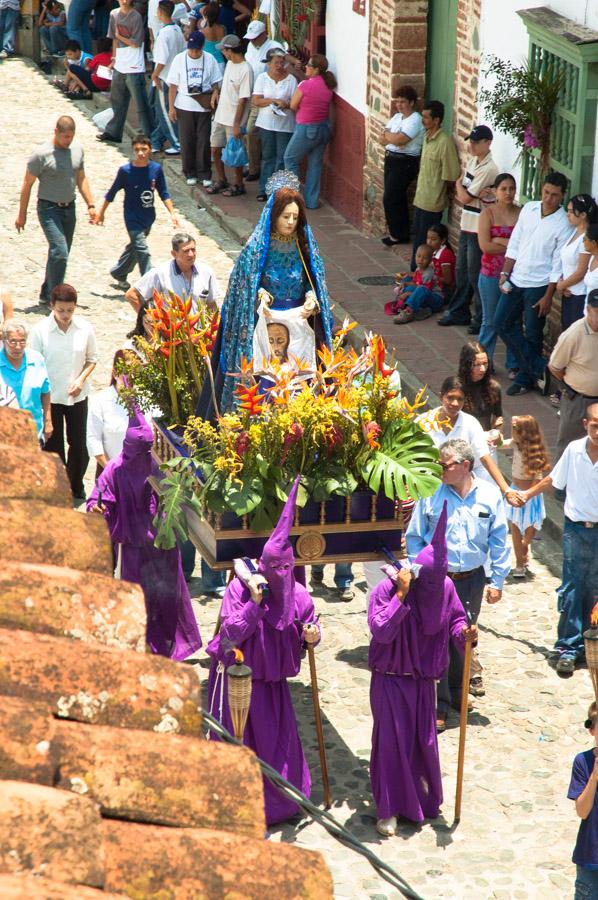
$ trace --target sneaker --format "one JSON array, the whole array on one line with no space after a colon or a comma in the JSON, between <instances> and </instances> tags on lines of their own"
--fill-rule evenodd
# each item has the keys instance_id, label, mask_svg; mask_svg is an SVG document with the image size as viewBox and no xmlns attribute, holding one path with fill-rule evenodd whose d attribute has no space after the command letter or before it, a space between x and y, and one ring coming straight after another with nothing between
<instances>
[{"instance_id":1,"label":"sneaker","mask_svg":"<svg viewBox=\"0 0 598 900\"><path fill-rule=\"evenodd\" d=\"M213 184L212 179L206 179L202 180L202 185L204 188L207 187L209 187Z\"/></svg>"},{"instance_id":2,"label":"sneaker","mask_svg":"<svg viewBox=\"0 0 598 900\"><path fill-rule=\"evenodd\" d=\"M176 155L180 154L180 148L178 149L173 147L169 147L164 151L166 155Z\"/></svg>"},{"instance_id":3,"label":"sneaker","mask_svg":"<svg viewBox=\"0 0 598 900\"><path fill-rule=\"evenodd\" d=\"M575 668L575 657L566 655L562 655L559 659L556 665L556 671L559 676L563 678L568 678L573 675Z\"/></svg>"},{"instance_id":4,"label":"sneaker","mask_svg":"<svg viewBox=\"0 0 598 900\"><path fill-rule=\"evenodd\" d=\"M187 178L186 179L186 184L190 186L192 186L197 185L197 181L198 181L196 177L189 177Z\"/></svg>"},{"instance_id":5,"label":"sneaker","mask_svg":"<svg viewBox=\"0 0 598 900\"><path fill-rule=\"evenodd\" d=\"M162 148L156 148L152 147L151 149L151 153L153 154L162 152L161 149Z\"/></svg>"},{"instance_id":6,"label":"sneaker","mask_svg":"<svg viewBox=\"0 0 598 900\"><path fill-rule=\"evenodd\" d=\"M509 396L516 396L526 394L529 392L529 388L523 385L514 382L508 389L507 387L506 394Z\"/></svg>"},{"instance_id":7,"label":"sneaker","mask_svg":"<svg viewBox=\"0 0 598 900\"><path fill-rule=\"evenodd\" d=\"M483 677L478 675L471 677L469 685L469 693L476 697L481 697L485 695L485 690L482 678Z\"/></svg>"},{"instance_id":8,"label":"sneaker","mask_svg":"<svg viewBox=\"0 0 598 900\"><path fill-rule=\"evenodd\" d=\"M519 567L515 567L511 570L511 574L513 578L518 579L524 579L526 576L526 566L521 566Z\"/></svg>"},{"instance_id":9,"label":"sneaker","mask_svg":"<svg viewBox=\"0 0 598 900\"><path fill-rule=\"evenodd\" d=\"M3 50L1 51L0 52L0 59L4 59L8 58L9 54L4 50Z\"/></svg>"},{"instance_id":10,"label":"sneaker","mask_svg":"<svg viewBox=\"0 0 598 900\"><path fill-rule=\"evenodd\" d=\"M385 837L396 835L397 821L395 816L377 820L376 829L379 834Z\"/></svg>"},{"instance_id":11,"label":"sneaker","mask_svg":"<svg viewBox=\"0 0 598 900\"><path fill-rule=\"evenodd\" d=\"M414 313L414 317L415 321L421 321L427 319L433 315L432 310L428 307L423 307Z\"/></svg>"},{"instance_id":12,"label":"sneaker","mask_svg":"<svg viewBox=\"0 0 598 900\"><path fill-rule=\"evenodd\" d=\"M347 587L343 589L338 589L337 593L338 599L344 602L350 602L354 597L354 592L351 587Z\"/></svg>"},{"instance_id":13,"label":"sneaker","mask_svg":"<svg viewBox=\"0 0 598 900\"><path fill-rule=\"evenodd\" d=\"M114 282L118 288L118 289L123 291L124 292L128 291L131 286L129 282L125 280L124 281L120 280L114 279Z\"/></svg>"},{"instance_id":14,"label":"sneaker","mask_svg":"<svg viewBox=\"0 0 598 900\"><path fill-rule=\"evenodd\" d=\"M414 320L415 314L412 308L407 306L398 313L393 319L394 324L406 324Z\"/></svg>"}]
</instances>

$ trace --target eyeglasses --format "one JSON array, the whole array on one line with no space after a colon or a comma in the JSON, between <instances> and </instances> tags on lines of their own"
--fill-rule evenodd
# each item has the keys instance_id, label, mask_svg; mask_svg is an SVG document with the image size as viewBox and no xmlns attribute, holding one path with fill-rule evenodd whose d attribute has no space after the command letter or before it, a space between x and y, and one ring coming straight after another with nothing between
<instances>
[{"instance_id":1,"label":"eyeglasses","mask_svg":"<svg viewBox=\"0 0 598 900\"><path fill-rule=\"evenodd\" d=\"M5 343L12 347L20 346L22 345L26 345L27 341L27 339L5 339Z\"/></svg>"},{"instance_id":2,"label":"eyeglasses","mask_svg":"<svg viewBox=\"0 0 598 900\"><path fill-rule=\"evenodd\" d=\"M440 467L444 470L450 469L452 467L457 464L456 461L452 461L448 463L439 462Z\"/></svg>"}]
</instances>

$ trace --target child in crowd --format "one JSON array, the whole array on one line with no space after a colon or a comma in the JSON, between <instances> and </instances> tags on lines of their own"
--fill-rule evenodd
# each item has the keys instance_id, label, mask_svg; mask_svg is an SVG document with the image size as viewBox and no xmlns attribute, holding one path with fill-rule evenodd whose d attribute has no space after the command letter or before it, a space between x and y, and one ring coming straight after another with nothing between
<instances>
[{"instance_id":1,"label":"child in crowd","mask_svg":"<svg viewBox=\"0 0 598 900\"><path fill-rule=\"evenodd\" d=\"M575 801L576 811L581 821L572 858L577 868L575 887L575 900L598 897L598 807L596 801L596 791L598 783L598 753L597 746L593 747L576 755L573 763L570 783L567 796ZM598 746L598 711L596 701L589 706L585 726Z\"/></svg>"},{"instance_id":2,"label":"child in crowd","mask_svg":"<svg viewBox=\"0 0 598 900\"><path fill-rule=\"evenodd\" d=\"M421 244L416 251L416 267L411 284L406 284L403 289L399 285L397 299L398 313L393 320L396 324L405 324L415 320L421 320L427 318L442 308L444 299L442 282L438 279L433 264L433 249L426 244Z\"/></svg>"},{"instance_id":3,"label":"child in crowd","mask_svg":"<svg viewBox=\"0 0 598 900\"><path fill-rule=\"evenodd\" d=\"M61 90L66 93L72 90L75 84L71 70L71 65L87 69L92 58L91 54L82 51L80 44L77 40L68 40L65 45L65 55L64 64L66 72L64 82L57 78L54 79L53 84Z\"/></svg>"},{"instance_id":4,"label":"child in crowd","mask_svg":"<svg viewBox=\"0 0 598 900\"><path fill-rule=\"evenodd\" d=\"M416 253L416 272L406 274L398 273L395 278L396 284L393 293L396 299L385 304L385 314L390 315L395 315L405 308L407 297L419 286L427 286L432 284L434 280L434 270L432 264L432 254L426 245L420 245Z\"/></svg>"},{"instance_id":5,"label":"child in crowd","mask_svg":"<svg viewBox=\"0 0 598 900\"><path fill-rule=\"evenodd\" d=\"M97 43L98 52L88 63L87 67L71 63L69 73L71 89L66 96L78 99L91 99L92 93L110 90L111 83L109 79L100 77L97 73L99 66L110 68L112 55L112 41L109 37L99 38Z\"/></svg>"},{"instance_id":6,"label":"child in crowd","mask_svg":"<svg viewBox=\"0 0 598 900\"><path fill-rule=\"evenodd\" d=\"M40 37L48 53L56 58L60 58L64 57L64 50L67 39L66 24L66 14L63 4L55 0L49 0L43 6L38 22Z\"/></svg>"},{"instance_id":7,"label":"child in crowd","mask_svg":"<svg viewBox=\"0 0 598 900\"><path fill-rule=\"evenodd\" d=\"M529 414L511 417L512 438L502 442L501 449L513 449L511 488L515 490L527 490L543 478L550 469L550 460L541 430L535 418ZM511 572L512 577L520 579L530 574L528 567L530 546L536 531L541 529L545 516L545 508L542 495L538 495L530 500L521 507L515 508L509 505L505 508L507 516L511 523L511 533L516 565Z\"/></svg>"},{"instance_id":8,"label":"child in crowd","mask_svg":"<svg viewBox=\"0 0 598 900\"><path fill-rule=\"evenodd\" d=\"M431 226L427 232L426 242L433 252L432 262L437 280L441 285L445 303L448 303L455 285L455 277L456 257L448 241L448 229L442 222Z\"/></svg>"}]
</instances>

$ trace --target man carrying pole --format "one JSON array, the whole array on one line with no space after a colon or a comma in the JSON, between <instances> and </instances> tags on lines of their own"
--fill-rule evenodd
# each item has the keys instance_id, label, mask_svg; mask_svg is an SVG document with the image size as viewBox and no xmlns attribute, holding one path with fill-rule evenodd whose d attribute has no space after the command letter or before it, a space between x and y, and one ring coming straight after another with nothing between
<instances>
[{"instance_id":1,"label":"man carrying pole","mask_svg":"<svg viewBox=\"0 0 598 900\"><path fill-rule=\"evenodd\" d=\"M287 679L297 675L300 669L302 649L319 641L320 634L310 593L295 580L293 548L288 538L293 524L299 478L292 489L276 527L266 543L259 562L257 575L239 573L228 585L222 603L220 628L206 649L212 659L208 685L209 710L228 730L232 732L224 670L234 659L233 648L239 648L252 672L252 691L244 743L308 797L311 789L311 778L302 747ZM269 781L264 780L266 823L270 825L290 818L299 811L297 805L282 796Z\"/></svg>"},{"instance_id":2,"label":"man carrying pole","mask_svg":"<svg viewBox=\"0 0 598 900\"><path fill-rule=\"evenodd\" d=\"M412 564L398 564L401 568L385 567L388 577L371 591L368 613L368 622L372 637L369 653L369 664L372 674L370 697L373 719L373 728L370 776L377 812L377 831L385 837L396 833L398 815L415 822L438 817L443 798L435 721L435 681L441 677L448 664L449 639L462 651L465 643L476 639L477 631L468 621L452 581L447 576L447 551L445 535L447 516L446 503L441 512L430 544L419 553Z\"/></svg>"}]
</instances>

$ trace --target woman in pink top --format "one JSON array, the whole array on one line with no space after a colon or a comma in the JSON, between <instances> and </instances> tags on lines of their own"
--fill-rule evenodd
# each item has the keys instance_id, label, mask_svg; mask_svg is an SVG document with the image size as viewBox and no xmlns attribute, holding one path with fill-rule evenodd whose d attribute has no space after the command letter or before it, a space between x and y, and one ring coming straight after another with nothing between
<instances>
[{"instance_id":1,"label":"woman in pink top","mask_svg":"<svg viewBox=\"0 0 598 900\"><path fill-rule=\"evenodd\" d=\"M300 163L307 157L307 170L303 193L307 208L313 209L318 208L322 163L325 148L331 137L331 127L329 119L330 105L337 82L335 77L328 69L328 62L325 56L318 54L313 54L306 66L306 80L299 84L291 100L290 106L297 116L295 130L284 154L284 167L299 176Z\"/></svg>"}]
</instances>

